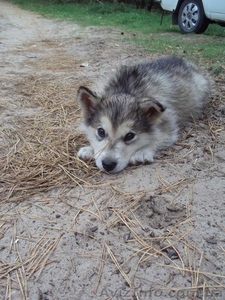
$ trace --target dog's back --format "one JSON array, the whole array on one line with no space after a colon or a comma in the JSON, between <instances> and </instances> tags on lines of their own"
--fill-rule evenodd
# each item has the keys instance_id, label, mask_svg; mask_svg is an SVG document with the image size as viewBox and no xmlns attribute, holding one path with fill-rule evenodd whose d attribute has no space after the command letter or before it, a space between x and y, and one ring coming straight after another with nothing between
<instances>
[{"instance_id":1,"label":"dog's back","mask_svg":"<svg viewBox=\"0 0 225 300\"><path fill-rule=\"evenodd\" d=\"M168 108L173 108L179 118L183 121L187 119L199 116L206 101L209 98L211 87L209 79L201 74L194 65L180 58L174 57L164 57L148 62L144 62L131 66L122 66L109 81L104 90L104 95L107 99L109 95L118 94L125 94L134 96L137 99L152 98Z\"/></svg>"}]
</instances>

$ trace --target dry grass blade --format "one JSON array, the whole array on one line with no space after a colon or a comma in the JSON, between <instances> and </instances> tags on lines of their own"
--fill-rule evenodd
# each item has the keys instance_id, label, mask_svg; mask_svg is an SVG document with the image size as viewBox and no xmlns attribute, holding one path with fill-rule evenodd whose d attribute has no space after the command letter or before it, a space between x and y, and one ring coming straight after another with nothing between
<instances>
[{"instance_id":1,"label":"dry grass blade","mask_svg":"<svg viewBox=\"0 0 225 300\"><path fill-rule=\"evenodd\" d=\"M20 290L22 297L24 300L28 299L27 282L26 274L25 271L22 258L20 253L19 250L18 244L15 240L15 246L16 250L19 260L21 263L22 264L20 268L16 270L16 274L18 283L19 284Z\"/></svg>"},{"instance_id":2,"label":"dry grass blade","mask_svg":"<svg viewBox=\"0 0 225 300\"><path fill-rule=\"evenodd\" d=\"M59 166L71 180L75 182L75 185L76 183L79 187L83 188L81 184L78 182L81 181L83 183L89 184L87 182L80 178L74 175L70 174L70 172L64 167L59 164Z\"/></svg>"},{"instance_id":3,"label":"dry grass blade","mask_svg":"<svg viewBox=\"0 0 225 300\"><path fill-rule=\"evenodd\" d=\"M11 282L11 278L9 273L7 276L6 290L5 295L5 299L11 300L12 293Z\"/></svg>"},{"instance_id":4,"label":"dry grass blade","mask_svg":"<svg viewBox=\"0 0 225 300\"><path fill-rule=\"evenodd\" d=\"M164 179L158 170L157 169L157 174L159 182L164 186L159 189L163 192L171 192L181 186L186 185L191 182L195 178L184 178L177 181L173 183L169 183L168 181Z\"/></svg>"},{"instance_id":5,"label":"dry grass blade","mask_svg":"<svg viewBox=\"0 0 225 300\"><path fill-rule=\"evenodd\" d=\"M17 270L16 269L16 273L17 281L18 281L21 294L23 300L26 300L27 299L27 295L25 294L24 287L23 276L21 274L21 269Z\"/></svg>"},{"instance_id":6,"label":"dry grass blade","mask_svg":"<svg viewBox=\"0 0 225 300\"><path fill-rule=\"evenodd\" d=\"M102 221L103 219L101 212L98 206L97 205L95 200L93 196L92 195L92 200L95 208L96 210L96 215L97 215L99 220Z\"/></svg>"},{"instance_id":7,"label":"dry grass blade","mask_svg":"<svg viewBox=\"0 0 225 300\"><path fill-rule=\"evenodd\" d=\"M98 274L98 275L94 288L94 293L96 294L98 290L98 288L102 275L104 264L106 256L106 244L104 244L103 247L101 256L99 269Z\"/></svg>"},{"instance_id":8,"label":"dry grass blade","mask_svg":"<svg viewBox=\"0 0 225 300\"><path fill-rule=\"evenodd\" d=\"M183 154L183 158L185 158L191 153L195 150L195 145L191 145L191 147L189 151L184 155Z\"/></svg>"},{"instance_id":9,"label":"dry grass blade","mask_svg":"<svg viewBox=\"0 0 225 300\"><path fill-rule=\"evenodd\" d=\"M114 214L116 214L113 219L109 221L106 225L109 228L113 226L120 220L120 216L118 215L123 215L127 212L131 212L131 210L135 208L135 207L143 198L146 194L145 192L141 192L135 199L134 196L129 194L126 194L124 195L128 197L128 204L129 202L131 203L123 208L119 209L116 208L112 210L116 213Z\"/></svg>"},{"instance_id":10,"label":"dry grass blade","mask_svg":"<svg viewBox=\"0 0 225 300\"><path fill-rule=\"evenodd\" d=\"M225 228L224 225L223 227L221 223L220 225L217 221L216 224L223 232L225 232Z\"/></svg>"},{"instance_id":11,"label":"dry grass blade","mask_svg":"<svg viewBox=\"0 0 225 300\"><path fill-rule=\"evenodd\" d=\"M171 242L168 238L168 237L164 239L168 242L168 245L166 247L162 248L159 250L155 248L151 247L148 247L148 248L140 260L139 263L144 262L148 260L156 255L159 255L166 258L167 259L178 269L180 269L181 274L184 275L184 271L183 273L181 268L184 268L184 262L181 255L177 250L175 247L180 241L182 241L186 234L190 233L190 230L185 231L187 232L181 233L180 237L174 234L171 234L170 238L173 240ZM177 261L170 259L166 253L165 255L165 250L172 247L177 254L179 258L182 265L182 267L179 267L178 263L175 262ZM149 253L150 250L153 250L152 253Z\"/></svg>"},{"instance_id":12,"label":"dry grass blade","mask_svg":"<svg viewBox=\"0 0 225 300\"><path fill-rule=\"evenodd\" d=\"M120 220L121 221L123 222L130 231L134 237L137 242L141 245L143 246L141 247L148 247L149 249L149 245L140 237L136 233L131 227L130 224L129 225L126 219L126 217L123 213L117 212L116 213L116 214Z\"/></svg>"},{"instance_id":13,"label":"dry grass blade","mask_svg":"<svg viewBox=\"0 0 225 300\"><path fill-rule=\"evenodd\" d=\"M129 278L126 274L122 269L119 263L111 250L107 244L105 244L105 246L109 255L117 268L123 277L130 287L132 287L132 284Z\"/></svg>"},{"instance_id":14,"label":"dry grass blade","mask_svg":"<svg viewBox=\"0 0 225 300\"><path fill-rule=\"evenodd\" d=\"M198 285L200 281L200 273L199 275L201 265L202 263L203 257L203 253L201 253L201 254L198 267L197 269L197 273L193 273L195 274L195 285Z\"/></svg>"},{"instance_id":15,"label":"dry grass blade","mask_svg":"<svg viewBox=\"0 0 225 300\"><path fill-rule=\"evenodd\" d=\"M38 278L43 270L44 266L48 264L47 259L48 261L49 256L52 254L60 240L63 234L60 234L56 239L52 241L47 239L47 241L45 241L43 240L43 236L38 242L33 249L31 253L32 260L28 266L27 270L29 273L28 279L36 272L39 270L38 276ZM40 251L40 249L39 245L41 245L41 247L43 250L43 252Z\"/></svg>"},{"instance_id":16,"label":"dry grass blade","mask_svg":"<svg viewBox=\"0 0 225 300\"><path fill-rule=\"evenodd\" d=\"M40 266L38 266L39 270L38 275L37 273L36 281L38 280L44 268L47 264L47 262L50 256L56 248L60 240L63 235L64 234L60 234L50 245L46 250L44 254L40 260L39 259Z\"/></svg>"},{"instance_id":17,"label":"dry grass blade","mask_svg":"<svg viewBox=\"0 0 225 300\"><path fill-rule=\"evenodd\" d=\"M204 289L208 288L208 289L212 288L213 289L218 289L216 288L220 289L221 287L221 289L225 288L225 286L221 285L209 285L201 284L203 285L194 286L196 285L191 286L181 287L173 287L172 290L175 291L179 291L192 290L197 291L199 289ZM171 287L161 287L162 290L171 290Z\"/></svg>"},{"instance_id":18,"label":"dry grass blade","mask_svg":"<svg viewBox=\"0 0 225 300\"><path fill-rule=\"evenodd\" d=\"M206 276L210 278L212 277L221 278L225 279L225 276L223 275L211 273L197 270L191 270L187 268L183 268L179 267L170 266L163 264L159 263L158 265L168 268L177 269L181 271L189 273L193 273L200 274Z\"/></svg>"}]
</instances>

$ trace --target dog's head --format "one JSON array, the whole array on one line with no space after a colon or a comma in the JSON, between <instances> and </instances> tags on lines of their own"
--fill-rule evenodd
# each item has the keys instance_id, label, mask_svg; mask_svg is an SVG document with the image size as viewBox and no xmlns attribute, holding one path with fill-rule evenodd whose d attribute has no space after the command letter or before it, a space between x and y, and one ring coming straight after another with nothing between
<instances>
[{"instance_id":1,"label":"dog's head","mask_svg":"<svg viewBox=\"0 0 225 300\"><path fill-rule=\"evenodd\" d=\"M88 88L80 87L78 91L78 101L82 111L84 122L84 127L89 141L94 151L94 155L97 167L101 170L111 173L115 173L124 169L129 163L131 156L137 151L151 144L155 134L155 125L165 109L160 103L151 99L137 99L131 95L123 94L117 94L107 97L100 98Z\"/></svg>"}]
</instances>

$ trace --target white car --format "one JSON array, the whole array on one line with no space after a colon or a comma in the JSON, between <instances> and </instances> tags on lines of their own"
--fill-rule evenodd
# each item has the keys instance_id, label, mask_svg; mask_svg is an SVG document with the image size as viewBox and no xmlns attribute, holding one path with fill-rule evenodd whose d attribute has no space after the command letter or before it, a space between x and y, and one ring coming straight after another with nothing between
<instances>
[{"instance_id":1,"label":"white car","mask_svg":"<svg viewBox=\"0 0 225 300\"><path fill-rule=\"evenodd\" d=\"M217 23L225 28L225 0L156 0L161 6L164 10L172 12L172 25L179 25L180 29L183 33L203 33L207 28L210 23Z\"/></svg>"}]
</instances>

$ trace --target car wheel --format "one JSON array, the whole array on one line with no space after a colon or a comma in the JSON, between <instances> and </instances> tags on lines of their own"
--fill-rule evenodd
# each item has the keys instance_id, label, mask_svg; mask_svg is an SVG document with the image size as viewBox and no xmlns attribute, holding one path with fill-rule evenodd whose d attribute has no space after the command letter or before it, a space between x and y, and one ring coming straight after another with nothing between
<instances>
[{"instance_id":1,"label":"car wheel","mask_svg":"<svg viewBox=\"0 0 225 300\"><path fill-rule=\"evenodd\" d=\"M201 0L185 0L180 7L179 11L178 12L178 24L180 28L180 30L184 33L195 33L199 34L204 32L207 28L209 24L209 21L205 15L203 6Z\"/></svg>"}]
</instances>

